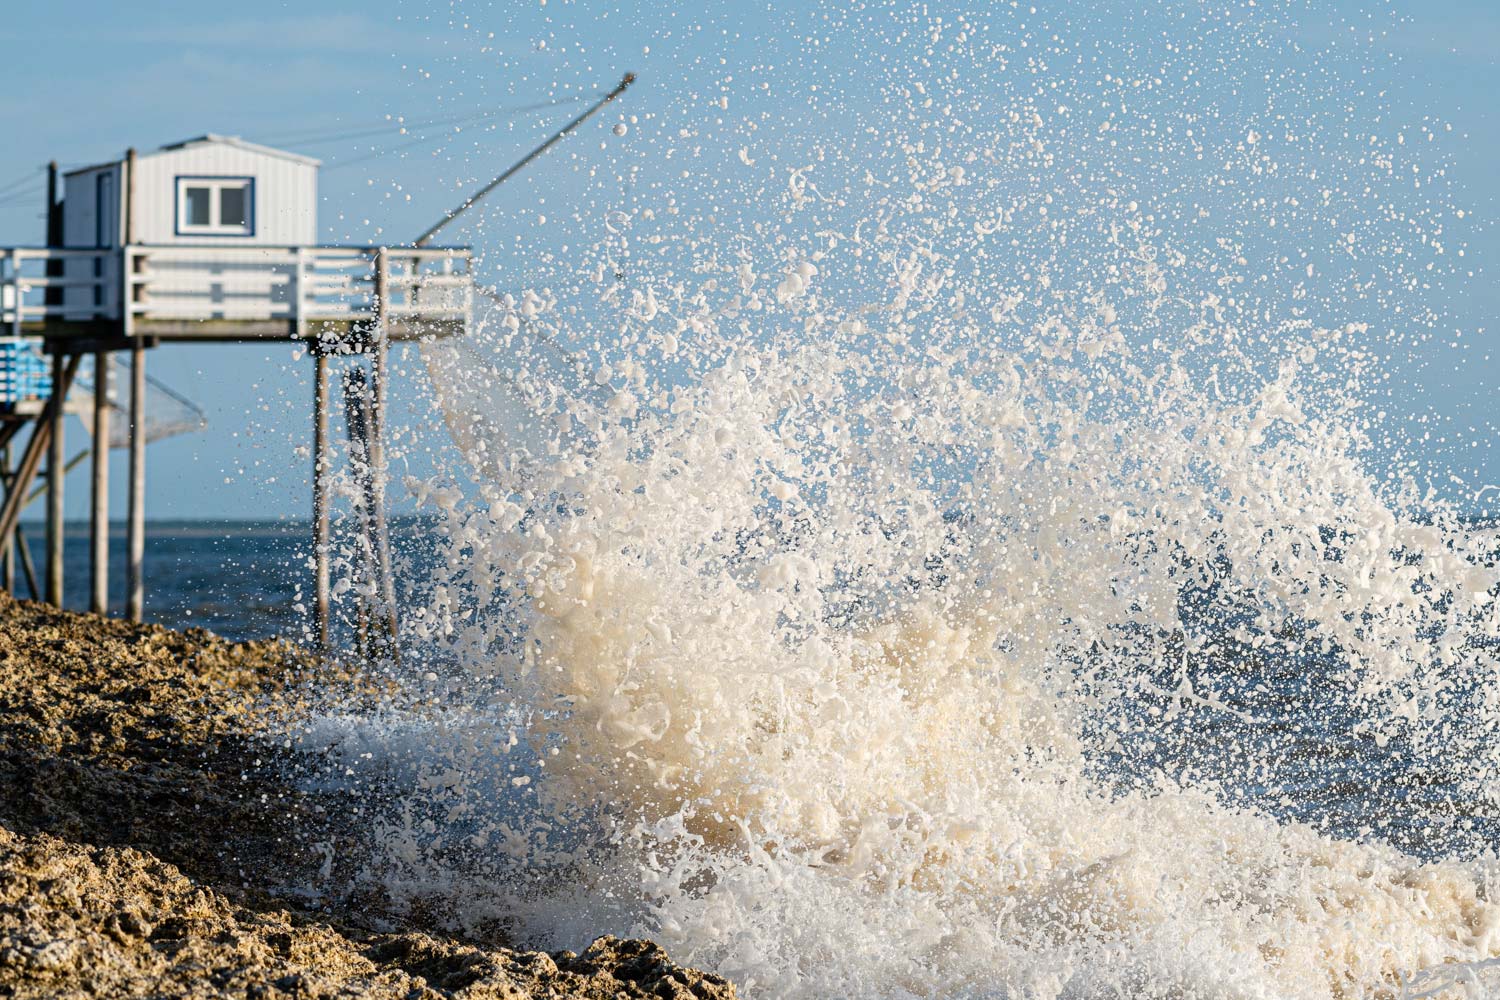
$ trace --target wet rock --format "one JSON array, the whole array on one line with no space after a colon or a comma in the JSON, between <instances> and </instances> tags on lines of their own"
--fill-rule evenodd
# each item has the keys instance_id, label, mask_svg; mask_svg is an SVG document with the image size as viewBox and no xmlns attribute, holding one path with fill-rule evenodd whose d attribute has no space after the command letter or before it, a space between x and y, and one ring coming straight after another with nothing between
<instances>
[{"instance_id":1,"label":"wet rock","mask_svg":"<svg viewBox=\"0 0 1500 1000\"><path fill-rule=\"evenodd\" d=\"M279 642L231 644L198 629L183 633L61 611L0 596L0 999L171 998L446 1000L733 998L735 989L719 977L679 968L653 943L601 938L581 954L525 952L406 929L393 934L376 898L330 896L314 911L297 911L281 893L285 887L312 884L326 856L310 846L323 841L357 861L360 849L352 832L325 825L348 811L337 802L312 801L279 778L257 733L301 707L297 683L309 669L326 678L340 671Z\"/></svg>"}]
</instances>

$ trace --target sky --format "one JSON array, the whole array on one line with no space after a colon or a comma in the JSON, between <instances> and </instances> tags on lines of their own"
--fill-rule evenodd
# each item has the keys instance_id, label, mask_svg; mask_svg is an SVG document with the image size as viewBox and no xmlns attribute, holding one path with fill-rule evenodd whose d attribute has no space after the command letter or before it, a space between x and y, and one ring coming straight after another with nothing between
<instances>
[{"instance_id":1,"label":"sky","mask_svg":"<svg viewBox=\"0 0 1500 1000\"><path fill-rule=\"evenodd\" d=\"M145 149L206 132L235 134L322 158L320 235L325 242L363 244L409 240L443 215L492 166L498 171L584 106L577 99L617 82L621 68L553 70L555 59L532 38L488 37L449 21L447 6L402 2L224 3L208 0L130 4L91 0L72 6L17 0L0 25L0 79L10 96L0 98L0 122L24 138L0 144L0 245L37 245L43 241L43 165L53 158L65 169L117 157L127 146ZM291 346L276 344L220 346L171 345L150 352L147 371L206 410L207 430L151 445L146 510L158 518L249 518L307 514L307 463L297 451L311 436L311 385ZM424 121L547 102L554 106L496 120L498 128L461 176L433 177L391 117ZM428 65L483 64L499 60L533 67L524 79L480 80L465 94L445 76L434 85ZM69 517L87 516L87 470L76 471L66 492ZM124 456L116 453L112 467L112 508L124 514ZM81 425L71 421L69 452L86 444Z\"/></svg>"},{"instance_id":2,"label":"sky","mask_svg":"<svg viewBox=\"0 0 1500 1000\"><path fill-rule=\"evenodd\" d=\"M207 132L235 134L322 158L320 232L327 243L407 241L632 70L640 81L617 103L443 237L485 248L484 276L515 292L565 266L576 228L544 224L549 210L610 194L596 170L617 171L620 190L676 171L664 145L645 147L638 131L618 138L611 124L696 115L694 141L712 141L726 114L760 115L790 143L838 121L804 122L794 87L839 86L857 106L863 49L822 33L830 6L800 3L657 5L636 12L614 4L384 0L231 3L226 0L169 0L135 5L106 0L11 0L0 23L0 131L0 246L42 242L41 166L53 158L67 169ZM204 408L209 427L150 447L147 508L153 518L220 519L305 516L309 507L306 447L311 437L309 362L287 344L223 346L169 345L149 354L149 372ZM1433 114L1455 126L1448 177L1481 216L1493 215L1500 141L1490 97L1500 85L1500 9L1485 2L1364 3L1323 0L1299 6L1298 28L1313 42L1376 18L1400 26L1384 43L1401 57L1393 113L1416 121ZM1427 387L1452 419L1484 432L1493 371L1476 360ZM1479 336L1500 298L1489 286L1482 263L1500 248L1493 228L1478 228L1470 245L1476 273L1451 307L1457 323ZM81 468L68 482L68 514L87 515L87 472ZM114 456L113 510L124 512L124 456ZM403 135L400 127L437 119L465 121ZM1487 446L1474 475L1500 477ZM423 402L405 392L398 405L420 414ZM85 444L82 428L73 422L69 449ZM727 114L712 103L733 92L736 103ZM1043 15L1082 5L1039 3ZM628 154L636 170L627 178L620 165ZM757 90L758 78L781 85Z\"/></svg>"}]
</instances>

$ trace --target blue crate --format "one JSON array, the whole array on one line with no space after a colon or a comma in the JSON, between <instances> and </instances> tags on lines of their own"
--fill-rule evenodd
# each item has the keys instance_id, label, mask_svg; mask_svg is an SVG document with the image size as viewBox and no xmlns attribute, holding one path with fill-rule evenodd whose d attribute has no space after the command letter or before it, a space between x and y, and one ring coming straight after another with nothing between
<instances>
[{"instance_id":1,"label":"blue crate","mask_svg":"<svg viewBox=\"0 0 1500 1000\"><path fill-rule=\"evenodd\" d=\"M45 398L50 395L52 387L50 365L41 352L37 343L9 338L0 340L0 405L13 405L20 402Z\"/></svg>"}]
</instances>

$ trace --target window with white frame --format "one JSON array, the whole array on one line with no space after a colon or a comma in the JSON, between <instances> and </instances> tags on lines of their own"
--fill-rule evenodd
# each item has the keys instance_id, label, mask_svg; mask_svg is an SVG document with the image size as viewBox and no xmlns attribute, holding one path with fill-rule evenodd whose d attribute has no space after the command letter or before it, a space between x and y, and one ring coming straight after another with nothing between
<instances>
[{"instance_id":1,"label":"window with white frame","mask_svg":"<svg viewBox=\"0 0 1500 1000\"><path fill-rule=\"evenodd\" d=\"M253 234L253 180L249 178L178 178L177 183L177 230L180 234L249 236Z\"/></svg>"}]
</instances>

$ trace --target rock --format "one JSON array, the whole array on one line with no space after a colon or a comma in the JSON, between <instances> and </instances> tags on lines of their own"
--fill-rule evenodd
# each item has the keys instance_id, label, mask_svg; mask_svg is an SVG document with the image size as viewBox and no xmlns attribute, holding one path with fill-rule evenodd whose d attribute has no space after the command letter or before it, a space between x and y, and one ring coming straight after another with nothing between
<instances>
[{"instance_id":1,"label":"rock","mask_svg":"<svg viewBox=\"0 0 1500 1000\"><path fill-rule=\"evenodd\" d=\"M320 826L311 837L300 824L328 823L349 813L342 802L313 801L280 780L257 730L303 705L294 683L307 670L364 683L279 642L231 644L200 630L179 633L22 603L0 596L0 997L30 1000L99 998L369 998L373 1000L642 1000L649 997L727 1000L735 989L719 977L679 968L653 943L602 937L580 955L518 951L417 931L388 933L392 918L366 897L325 897L318 910L297 912L277 893L283 885L313 885L325 855L291 845L329 843L339 856L360 857L356 832Z\"/></svg>"}]
</instances>

